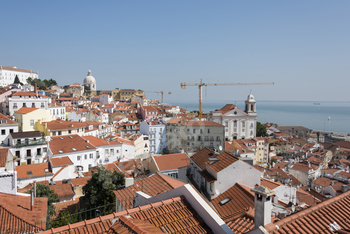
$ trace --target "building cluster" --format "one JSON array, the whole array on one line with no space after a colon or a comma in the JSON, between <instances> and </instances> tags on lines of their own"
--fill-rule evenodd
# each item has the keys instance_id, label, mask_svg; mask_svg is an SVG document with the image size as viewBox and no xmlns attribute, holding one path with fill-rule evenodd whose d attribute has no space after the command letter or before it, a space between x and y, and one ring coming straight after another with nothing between
<instances>
[{"instance_id":1,"label":"building cluster","mask_svg":"<svg viewBox=\"0 0 350 234\"><path fill-rule=\"evenodd\" d=\"M12 67L1 67L0 78L4 88L0 91L0 144L0 233L163 233L345 233L350 231L349 219L350 215L350 143L345 141L326 143L323 135L301 126L280 126L270 123L264 124L266 135L258 137L257 104L253 95L249 93L243 110L232 104L228 104L207 114L201 119L179 107L146 98L143 90L127 89L97 90L96 80L89 71L82 84L75 83L61 87L55 85L46 90L41 90L28 84L12 86L15 75L24 80L38 73ZM35 193L25 193L41 184L47 184L58 196L54 205L56 213L51 219L55 219L82 209L80 200L84 195L83 188L99 168L125 174L125 185L113 191L115 197L114 212L106 215L98 213L100 208L83 220L74 219L70 224L48 229L46 213L48 209L47 198L37 197Z\"/></svg>"}]
</instances>

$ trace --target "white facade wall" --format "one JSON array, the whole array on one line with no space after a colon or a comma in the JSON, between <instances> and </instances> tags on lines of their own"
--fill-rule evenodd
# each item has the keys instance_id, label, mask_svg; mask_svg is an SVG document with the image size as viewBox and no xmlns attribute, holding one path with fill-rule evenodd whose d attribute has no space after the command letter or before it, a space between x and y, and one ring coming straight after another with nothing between
<instances>
[{"instance_id":1,"label":"white facade wall","mask_svg":"<svg viewBox=\"0 0 350 234\"><path fill-rule=\"evenodd\" d=\"M30 76L32 79L39 78L38 73L32 72L26 72L22 71L10 70L6 69L1 66L0 67L0 86L2 86L4 87L8 85L13 84L16 76L17 75L19 79L23 84L27 84L27 81L26 81Z\"/></svg>"},{"instance_id":2,"label":"white facade wall","mask_svg":"<svg viewBox=\"0 0 350 234\"><path fill-rule=\"evenodd\" d=\"M23 97L16 96L12 97L7 97L8 109L8 114L12 116L14 113L16 111L25 106L26 107L35 108L48 109L48 103L51 101L47 98L37 97Z\"/></svg>"},{"instance_id":3,"label":"white facade wall","mask_svg":"<svg viewBox=\"0 0 350 234\"><path fill-rule=\"evenodd\" d=\"M146 121L142 121L140 125L140 133L149 136L149 144L150 150L149 152L153 154L159 154L166 146L166 129L164 124L154 125L149 125Z\"/></svg>"},{"instance_id":4,"label":"white facade wall","mask_svg":"<svg viewBox=\"0 0 350 234\"><path fill-rule=\"evenodd\" d=\"M9 134L13 132L14 133L18 132L18 125L17 123L15 124L0 124L0 143L3 144L7 144L8 146L8 142L4 142L6 138L7 138Z\"/></svg>"},{"instance_id":5,"label":"white facade wall","mask_svg":"<svg viewBox=\"0 0 350 234\"><path fill-rule=\"evenodd\" d=\"M213 177L217 179L217 181L213 182L215 190L212 199L218 196L233 186L237 183L252 188L257 184L260 185L260 179L263 173L254 168L253 166L239 160L222 170L216 174L207 166L206 169ZM207 186L207 191L210 192L210 186Z\"/></svg>"},{"instance_id":6,"label":"white facade wall","mask_svg":"<svg viewBox=\"0 0 350 234\"><path fill-rule=\"evenodd\" d=\"M97 151L98 163L101 164L107 164L115 161L119 159L121 159L122 145L105 145L101 146L97 146Z\"/></svg>"},{"instance_id":7,"label":"white facade wall","mask_svg":"<svg viewBox=\"0 0 350 234\"><path fill-rule=\"evenodd\" d=\"M295 205L297 205L297 196L296 194L297 188L293 187L283 186L282 185L274 189L273 190L277 196L279 200L287 204L290 202L291 202Z\"/></svg>"},{"instance_id":8,"label":"white facade wall","mask_svg":"<svg viewBox=\"0 0 350 234\"><path fill-rule=\"evenodd\" d=\"M60 119L65 120L66 118L66 111L65 107L61 106L51 106L50 108L49 106L50 113L53 117L53 119Z\"/></svg>"},{"instance_id":9,"label":"white facade wall","mask_svg":"<svg viewBox=\"0 0 350 234\"><path fill-rule=\"evenodd\" d=\"M70 152L72 153L57 154L53 155L51 151L52 150L49 150L48 155L49 158L55 158L64 156L68 156L73 163L75 167L74 170L77 171L78 167L82 167L82 172L88 172L88 171L90 167L94 167L98 165L98 161L97 154L95 149L91 149L91 150L82 151Z\"/></svg>"},{"instance_id":10,"label":"white facade wall","mask_svg":"<svg viewBox=\"0 0 350 234\"><path fill-rule=\"evenodd\" d=\"M0 191L1 193L16 194L17 192L17 172L15 171L0 171Z\"/></svg>"},{"instance_id":11,"label":"white facade wall","mask_svg":"<svg viewBox=\"0 0 350 234\"><path fill-rule=\"evenodd\" d=\"M45 175L37 176L33 177L19 178L17 178L17 185L19 189L23 188L29 184L34 182L35 181L50 181L50 180L53 176L53 174L47 174Z\"/></svg>"},{"instance_id":12,"label":"white facade wall","mask_svg":"<svg viewBox=\"0 0 350 234\"><path fill-rule=\"evenodd\" d=\"M135 146L133 145L126 144L122 144L121 155L122 153L121 157L121 161L126 161L130 159L134 159L135 157Z\"/></svg>"},{"instance_id":13,"label":"white facade wall","mask_svg":"<svg viewBox=\"0 0 350 234\"><path fill-rule=\"evenodd\" d=\"M64 179L73 179L77 177L77 174L73 172L75 172L75 170L74 165L69 165L66 167L58 174L53 178L53 181L60 181ZM52 169L52 173L55 175L60 169L61 171L62 166L58 166L60 167L53 167Z\"/></svg>"}]
</instances>

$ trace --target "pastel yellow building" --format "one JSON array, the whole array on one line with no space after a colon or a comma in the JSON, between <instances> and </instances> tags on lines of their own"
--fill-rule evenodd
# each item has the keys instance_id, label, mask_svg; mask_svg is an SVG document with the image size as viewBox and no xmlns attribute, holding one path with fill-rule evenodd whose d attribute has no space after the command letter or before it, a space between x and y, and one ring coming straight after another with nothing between
<instances>
[{"instance_id":1,"label":"pastel yellow building","mask_svg":"<svg viewBox=\"0 0 350 234\"><path fill-rule=\"evenodd\" d=\"M35 124L36 129L44 134L44 136L55 136L66 135L77 134L81 137L84 133L85 132L85 128L87 125L86 123L60 120L61 119L56 119L58 120L54 120L47 122L37 121Z\"/></svg>"},{"instance_id":2,"label":"pastel yellow building","mask_svg":"<svg viewBox=\"0 0 350 234\"><path fill-rule=\"evenodd\" d=\"M15 120L18 124L18 128L19 132L22 132L35 131L35 124L38 120L43 121L52 121L53 119L52 115L50 114L50 110L43 109L37 108L33 108L23 107L14 113Z\"/></svg>"}]
</instances>

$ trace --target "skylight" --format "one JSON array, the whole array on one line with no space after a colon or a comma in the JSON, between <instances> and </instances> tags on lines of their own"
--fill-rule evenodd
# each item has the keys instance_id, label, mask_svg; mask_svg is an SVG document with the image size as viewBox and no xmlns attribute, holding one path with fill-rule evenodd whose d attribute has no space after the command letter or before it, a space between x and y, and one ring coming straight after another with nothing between
<instances>
[{"instance_id":1,"label":"skylight","mask_svg":"<svg viewBox=\"0 0 350 234\"><path fill-rule=\"evenodd\" d=\"M209 165L213 165L215 163L219 161L220 160L214 160L208 163Z\"/></svg>"},{"instance_id":2,"label":"skylight","mask_svg":"<svg viewBox=\"0 0 350 234\"><path fill-rule=\"evenodd\" d=\"M69 138L73 139L73 136L69 136Z\"/></svg>"},{"instance_id":3,"label":"skylight","mask_svg":"<svg viewBox=\"0 0 350 234\"><path fill-rule=\"evenodd\" d=\"M228 197L219 202L219 203L222 207L224 205L232 199Z\"/></svg>"},{"instance_id":4,"label":"skylight","mask_svg":"<svg viewBox=\"0 0 350 234\"><path fill-rule=\"evenodd\" d=\"M92 148L90 146L86 146L87 150L88 149Z\"/></svg>"},{"instance_id":5,"label":"skylight","mask_svg":"<svg viewBox=\"0 0 350 234\"><path fill-rule=\"evenodd\" d=\"M73 151L77 151L77 149L76 148L72 148Z\"/></svg>"},{"instance_id":6,"label":"skylight","mask_svg":"<svg viewBox=\"0 0 350 234\"><path fill-rule=\"evenodd\" d=\"M59 138L62 140L65 138L61 137Z\"/></svg>"},{"instance_id":7,"label":"skylight","mask_svg":"<svg viewBox=\"0 0 350 234\"><path fill-rule=\"evenodd\" d=\"M59 153L63 153L63 151L62 150L58 150Z\"/></svg>"}]
</instances>

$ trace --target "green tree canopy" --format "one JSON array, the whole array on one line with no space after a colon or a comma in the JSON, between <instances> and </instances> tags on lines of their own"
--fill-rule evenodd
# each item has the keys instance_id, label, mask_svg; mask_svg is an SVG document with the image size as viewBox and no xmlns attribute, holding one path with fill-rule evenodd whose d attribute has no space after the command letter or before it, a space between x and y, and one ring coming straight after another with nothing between
<instances>
[{"instance_id":1,"label":"green tree canopy","mask_svg":"<svg viewBox=\"0 0 350 234\"><path fill-rule=\"evenodd\" d=\"M19 84L23 85L22 81L21 83L20 81L17 75L16 74L14 81L15 84Z\"/></svg>"},{"instance_id":2,"label":"green tree canopy","mask_svg":"<svg viewBox=\"0 0 350 234\"><path fill-rule=\"evenodd\" d=\"M39 89L45 90L49 87L53 85L57 85L57 82L51 78L50 80L45 79L45 80L41 81L43 80L37 78L33 79L30 77L28 77L26 81L28 81L26 82L34 86L35 86L35 83Z\"/></svg>"},{"instance_id":3,"label":"green tree canopy","mask_svg":"<svg viewBox=\"0 0 350 234\"><path fill-rule=\"evenodd\" d=\"M271 158L271 166L274 162L275 164L279 161L275 158Z\"/></svg>"},{"instance_id":4,"label":"green tree canopy","mask_svg":"<svg viewBox=\"0 0 350 234\"><path fill-rule=\"evenodd\" d=\"M86 204L88 208L92 208L105 205L111 203L115 203L115 194L112 192L117 188L124 185L125 181L124 180L124 174L116 171L111 172L107 170L103 167L99 167L97 172L93 173L92 177L83 188L84 197Z\"/></svg>"},{"instance_id":5,"label":"green tree canopy","mask_svg":"<svg viewBox=\"0 0 350 234\"><path fill-rule=\"evenodd\" d=\"M257 121L256 132L256 136L259 137L264 137L268 136L267 133L266 127L261 124L261 123Z\"/></svg>"},{"instance_id":6,"label":"green tree canopy","mask_svg":"<svg viewBox=\"0 0 350 234\"><path fill-rule=\"evenodd\" d=\"M48 219L51 218L52 215L56 214L54 206L55 205L51 204L58 201L58 197L57 193L54 192L54 190L50 189L50 186L45 184L39 183L36 187L36 196L39 197L46 197L48 198L48 202L47 215ZM32 189L27 191L26 193L30 193L33 188Z\"/></svg>"}]
</instances>

